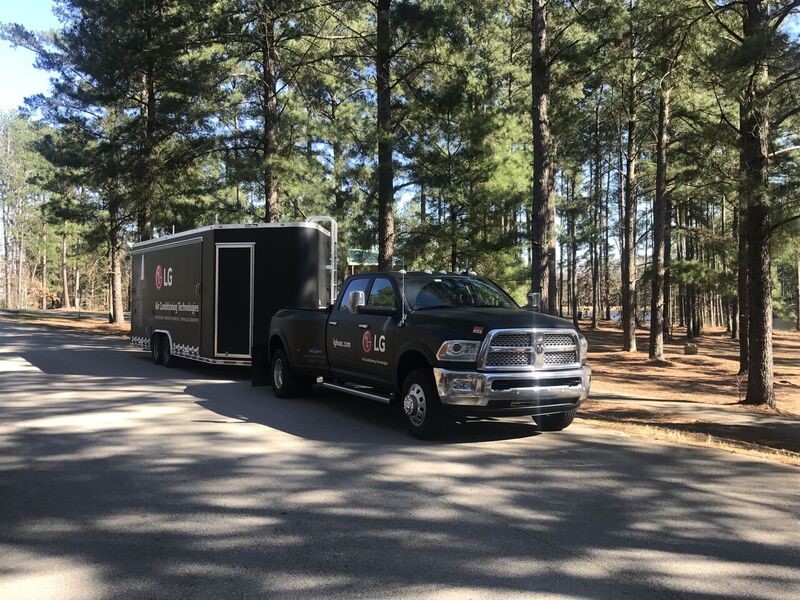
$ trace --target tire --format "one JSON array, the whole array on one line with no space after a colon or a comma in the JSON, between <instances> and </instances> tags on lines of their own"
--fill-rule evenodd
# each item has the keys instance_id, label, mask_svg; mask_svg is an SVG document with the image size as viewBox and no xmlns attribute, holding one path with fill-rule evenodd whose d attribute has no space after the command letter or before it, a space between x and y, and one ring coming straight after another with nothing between
<instances>
[{"instance_id":1,"label":"tire","mask_svg":"<svg viewBox=\"0 0 800 600\"><path fill-rule=\"evenodd\" d=\"M416 369L405 378L402 389L400 406L405 424L411 436L420 439L434 439L440 434L444 421L444 412L433 379L430 369Z\"/></svg>"},{"instance_id":2,"label":"tire","mask_svg":"<svg viewBox=\"0 0 800 600\"><path fill-rule=\"evenodd\" d=\"M161 339L164 337L163 334L156 334L152 336L150 345L151 349L151 353L154 364L159 365L164 364L163 348Z\"/></svg>"},{"instance_id":3,"label":"tire","mask_svg":"<svg viewBox=\"0 0 800 600\"><path fill-rule=\"evenodd\" d=\"M161 344L162 364L166 367L173 367L176 362L176 358L171 352L170 346L170 342L168 336L162 334L161 339Z\"/></svg>"},{"instance_id":4,"label":"tire","mask_svg":"<svg viewBox=\"0 0 800 600\"><path fill-rule=\"evenodd\" d=\"M271 360L271 371L273 391L278 398L291 398L306 395L310 392L314 381L311 377L296 375L291 368L284 350L280 348L273 353Z\"/></svg>"},{"instance_id":5,"label":"tire","mask_svg":"<svg viewBox=\"0 0 800 600\"><path fill-rule=\"evenodd\" d=\"M577 411L574 409L567 412L547 415L534 416L533 419L536 423L540 431L551 432L561 431L570 425L574 419Z\"/></svg>"}]
</instances>

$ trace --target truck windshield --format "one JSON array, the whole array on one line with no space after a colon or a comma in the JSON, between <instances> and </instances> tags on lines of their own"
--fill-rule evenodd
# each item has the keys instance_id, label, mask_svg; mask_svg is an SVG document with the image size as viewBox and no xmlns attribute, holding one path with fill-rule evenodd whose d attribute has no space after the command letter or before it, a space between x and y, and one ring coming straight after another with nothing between
<instances>
[{"instance_id":1,"label":"truck windshield","mask_svg":"<svg viewBox=\"0 0 800 600\"><path fill-rule=\"evenodd\" d=\"M412 310L447 307L475 307L518 308L512 299L498 288L487 281L463 277L433 276L420 276L410 275L406 277L405 286L406 297Z\"/></svg>"}]
</instances>

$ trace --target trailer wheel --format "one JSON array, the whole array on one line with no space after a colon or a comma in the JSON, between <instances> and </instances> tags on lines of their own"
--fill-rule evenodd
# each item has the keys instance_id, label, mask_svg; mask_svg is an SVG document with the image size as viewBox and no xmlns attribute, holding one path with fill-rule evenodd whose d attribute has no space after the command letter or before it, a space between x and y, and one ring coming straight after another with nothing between
<instances>
[{"instance_id":1,"label":"trailer wheel","mask_svg":"<svg viewBox=\"0 0 800 600\"><path fill-rule=\"evenodd\" d=\"M174 356L171 352L170 342L168 336L161 334L161 343L162 347L161 351L162 357L162 364L166 367L171 367L175 365L176 360Z\"/></svg>"},{"instance_id":2,"label":"trailer wheel","mask_svg":"<svg viewBox=\"0 0 800 600\"><path fill-rule=\"evenodd\" d=\"M561 431L571 424L576 414L576 410L573 410L562 413L552 414L548 415L534 416L533 419L536 423L540 431L550 432Z\"/></svg>"},{"instance_id":3,"label":"trailer wheel","mask_svg":"<svg viewBox=\"0 0 800 600\"><path fill-rule=\"evenodd\" d=\"M309 377L299 376L294 373L283 349L278 347L272 355L271 365L272 385L275 395L279 398L290 398L308 394L314 381Z\"/></svg>"},{"instance_id":4,"label":"trailer wheel","mask_svg":"<svg viewBox=\"0 0 800 600\"><path fill-rule=\"evenodd\" d=\"M416 369L407 376L403 384L400 404L408 431L414 437L421 439L432 439L438 435L444 422L444 412L433 379L430 369Z\"/></svg>"},{"instance_id":5,"label":"trailer wheel","mask_svg":"<svg viewBox=\"0 0 800 600\"><path fill-rule=\"evenodd\" d=\"M152 358L154 363L158 365L164 364L164 357L162 343L160 338L165 337L161 334L154 334L151 339L150 345Z\"/></svg>"}]
</instances>

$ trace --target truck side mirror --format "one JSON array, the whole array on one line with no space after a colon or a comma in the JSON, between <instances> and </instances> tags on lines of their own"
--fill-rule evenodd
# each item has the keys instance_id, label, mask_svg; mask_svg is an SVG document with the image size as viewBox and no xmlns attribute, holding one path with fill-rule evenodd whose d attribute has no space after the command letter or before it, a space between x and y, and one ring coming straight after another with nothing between
<instances>
[{"instance_id":1,"label":"truck side mirror","mask_svg":"<svg viewBox=\"0 0 800 600\"><path fill-rule=\"evenodd\" d=\"M349 293L348 302L348 307L349 311L353 314L357 314L359 311L359 307L366 305L366 297L364 291L353 291Z\"/></svg>"},{"instance_id":2,"label":"truck side mirror","mask_svg":"<svg viewBox=\"0 0 800 600\"><path fill-rule=\"evenodd\" d=\"M541 293L536 292L528 293L528 309L534 312L541 312Z\"/></svg>"}]
</instances>

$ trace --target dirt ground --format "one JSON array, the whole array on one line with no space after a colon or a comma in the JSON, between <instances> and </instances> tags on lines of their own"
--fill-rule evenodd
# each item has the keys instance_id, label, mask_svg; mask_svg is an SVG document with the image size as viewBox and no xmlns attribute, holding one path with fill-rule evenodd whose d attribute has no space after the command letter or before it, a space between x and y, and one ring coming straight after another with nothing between
<instances>
[{"instance_id":1,"label":"dirt ground","mask_svg":"<svg viewBox=\"0 0 800 600\"><path fill-rule=\"evenodd\" d=\"M592 397L581 408L581 417L640 435L703 445L716 445L729 450L743 449L770 454L778 453L793 464L800 464L800 439L796 434L797 429L761 424L763 416L800 418L800 332L774 332L775 389L777 409L741 405L746 393L747 379L738 376L738 344L722 329L709 328L706 333L695 340L699 351L697 355L684 355L685 331L677 330L674 339L665 343L665 363L654 363L648 360L648 331L637 332L637 353L622 352L622 331L613 324L604 321L597 330L584 330L590 345L589 362L593 369ZM704 416L693 416L692 409L674 410L674 402L719 405L715 419L704 408ZM635 398L642 401L614 400L617 395Z\"/></svg>"},{"instance_id":2,"label":"dirt ground","mask_svg":"<svg viewBox=\"0 0 800 600\"><path fill-rule=\"evenodd\" d=\"M665 363L652 363L648 358L649 331L637 332L637 353L622 352L622 331L608 322L601 322L599 329L583 331L589 341L589 361L594 373L593 393L608 392L635 395L643 399L666 400L731 405L740 410L768 410L740 405L746 394L747 379L737 376L739 345L722 329L708 328L705 334L694 340L700 350L697 355L684 355L685 331L676 328L674 339L665 343ZM800 332L774 332L775 391L778 412L800 416Z\"/></svg>"},{"instance_id":3,"label":"dirt ground","mask_svg":"<svg viewBox=\"0 0 800 600\"><path fill-rule=\"evenodd\" d=\"M94 314L82 314L79 319L76 312L59 309L45 310L27 310L1 311L0 318L23 323L30 323L45 326L110 335L126 336L130 334L130 322L122 325L109 324L106 319L101 318Z\"/></svg>"}]
</instances>

